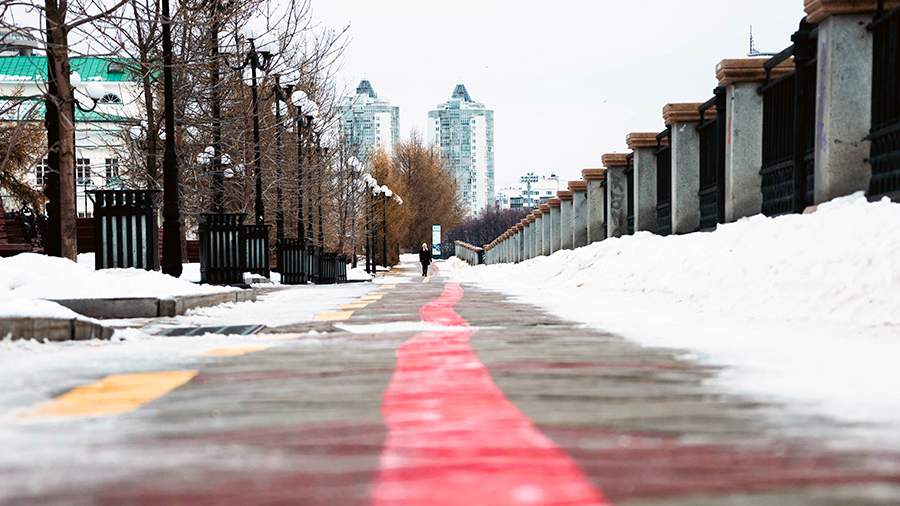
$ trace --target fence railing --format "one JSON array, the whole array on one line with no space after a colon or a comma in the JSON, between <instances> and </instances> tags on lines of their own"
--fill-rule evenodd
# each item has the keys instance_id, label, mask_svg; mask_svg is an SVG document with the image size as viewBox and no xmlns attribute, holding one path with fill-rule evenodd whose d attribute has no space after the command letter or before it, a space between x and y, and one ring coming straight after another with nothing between
<instances>
[{"instance_id":1,"label":"fence railing","mask_svg":"<svg viewBox=\"0 0 900 506\"><path fill-rule=\"evenodd\" d=\"M278 271L281 277L281 283L291 285L305 284L307 282L306 259L306 253L305 242L300 239L286 239L280 241L277 248L277 265Z\"/></svg>"},{"instance_id":2,"label":"fence railing","mask_svg":"<svg viewBox=\"0 0 900 506\"><path fill-rule=\"evenodd\" d=\"M240 234L242 261L244 272L248 272L266 277L270 277L269 248L269 236L270 226L266 225L257 225L242 225Z\"/></svg>"},{"instance_id":3,"label":"fence railing","mask_svg":"<svg viewBox=\"0 0 900 506\"><path fill-rule=\"evenodd\" d=\"M243 275L244 269L242 258L241 235L245 213L205 213L200 215L198 228L200 240L200 270L202 283L225 285L243 284Z\"/></svg>"},{"instance_id":4,"label":"fence railing","mask_svg":"<svg viewBox=\"0 0 900 506\"><path fill-rule=\"evenodd\" d=\"M95 269L118 268L136 268L150 270L159 269L159 260L157 210L158 190L93 190L88 192L94 202L94 232L97 242L95 254Z\"/></svg>"},{"instance_id":5,"label":"fence railing","mask_svg":"<svg viewBox=\"0 0 900 506\"><path fill-rule=\"evenodd\" d=\"M763 135L761 179L763 215L771 216L801 211L813 203L814 185L815 92L816 88L816 51L817 29L804 21L793 37L794 44L766 62L767 80L759 90L763 97ZM773 79L771 70L792 57L794 62L794 71Z\"/></svg>"},{"instance_id":6,"label":"fence railing","mask_svg":"<svg viewBox=\"0 0 900 506\"><path fill-rule=\"evenodd\" d=\"M657 233L663 236L670 235L672 231L671 201L672 197L671 187L672 175L671 150L669 141L670 135L670 129L668 128L657 135L657 148L656 152L657 170Z\"/></svg>"},{"instance_id":7,"label":"fence railing","mask_svg":"<svg viewBox=\"0 0 900 506\"><path fill-rule=\"evenodd\" d=\"M697 126L699 141L699 186L700 230L714 230L719 223L723 223L725 216L725 161L726 111L725 88L717 87L712 98L699 107L700 122ZM707 114L715 108L715 115Z\"/></svg>"},{"instance_id":8,"label":"fence railing","mask_svg":"<svg viewBox=\"0 0 900 506\"><path fill-rule=\"evenodd\" d=\"M627 234L632 236L635 232L635 212L634 189L634 160L633 153L628 154L628 164L625 171L626 181L626 188L627 196L626 200L627 210Z\"/></svg>"},{"instance_id":9,"label":"fence railing","mask_svg":"<svg viewBox=\"0 0 900 506\"><path fill-rule=\"evenodd\" d=\"M484 252L483 248L471 245L462 241L455 241L455 255L462 260L472 265L478 265L484 263Z\"/></svg>"},{"instance_id":10,"label":"fence railing","mask_svg":"<svg viewBox=\"0 0 900 506\"><path fill-rule=\"evenodd\" d=\"M871 143L870 162L872 169L872 175L868 191L870 198L891 197L900 201L900 7L887 13L879 12L870 27L873 37L872 113L872 124L869 139Z\"/></svg>"}]
</instances>

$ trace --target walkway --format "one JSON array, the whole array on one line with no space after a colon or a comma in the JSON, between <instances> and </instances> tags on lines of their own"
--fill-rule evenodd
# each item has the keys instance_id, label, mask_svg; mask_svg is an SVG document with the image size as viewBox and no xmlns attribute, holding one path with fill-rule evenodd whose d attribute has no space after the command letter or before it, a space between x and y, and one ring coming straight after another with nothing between
<instances>
[{"instance_id":1,"label":"walkway","mask_svg":"<svg viewBox=\"0 0 900 506\"><path fill-rule=\"evenodd\" d=\"M438 276L424 281L414 275L415 266L407 266L355 302L319 315L314 323L265 329L272 344L221 347L216 359L180 369L102 378L61 389L55 401L26 410L0 428L21 443L35 442L29 453L0 457L0 504L118 504L483 505L522 504L658 506L667 505L900 505L900 454L849 444L847 428L826 420L790 418L779 407L719 392L705 383L716 372L681 359L675 351L642 348L613 335L575 325L491 292L456 284Z\"/></svg>"}]
</instances>

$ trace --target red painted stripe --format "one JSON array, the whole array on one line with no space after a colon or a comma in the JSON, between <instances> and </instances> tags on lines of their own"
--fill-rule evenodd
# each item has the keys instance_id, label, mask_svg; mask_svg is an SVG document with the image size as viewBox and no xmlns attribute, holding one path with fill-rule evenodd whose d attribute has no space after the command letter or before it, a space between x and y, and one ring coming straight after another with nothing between
<instances>
[{"instance_id":1,"label":"red painted stripe","mask_svg":"<svg viewBox=\"0 0 900 506\"><path fill-rule=\"evenodd\" d=\"M464 296L460 284L450 282L438 299L422 307L420 313L423 321L462 327L457 331L426 332L417 335L399 347L396 370L384 396L383 412L389 431L373 499L375 506L524 505L530 504L583 506L608 504L570 457L536 429L533 423L508 400L493 382L488 371L471 348L469 340L473 332L464 319L453 311L453 306Z\"/></svg>"}]
</instances>

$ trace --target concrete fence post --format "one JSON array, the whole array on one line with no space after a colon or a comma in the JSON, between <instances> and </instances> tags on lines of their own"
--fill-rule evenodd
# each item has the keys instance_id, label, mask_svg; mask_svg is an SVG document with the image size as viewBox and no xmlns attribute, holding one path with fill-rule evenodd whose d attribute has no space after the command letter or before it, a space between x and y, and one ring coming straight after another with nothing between
<instances>
[{"instance_id":1,"label":"concrete fence post","mask_svg":"<svg viewBox=\"0 0 900 506\"><path fill-rule=\"evenodd\" d=\"M657 139L657 133L649 132L636 132L626 135L626 143L633 152L634 174L633 172L634 183L633 187L634 219L635 232L644 231L655 233L657 229L657 166L656 151L658 146Z\"/></svg>"},{"instance_id":2,"label":"concrete fence post","mask_svg":"<svg viewBox=\"0 0 900 506\"><path fill-rule=\"evenodd\" d=\"M561 210L561 202L559 198L553 197L547 202L550 206L551 228L550 226L551 236L551 250L550 254L560 250L561 240L561 218L560 214Z\"/></svg>"},{"instance_id":3,"label":"concrete fence post","mask_svg":"<svg viewBox=\"0 0 900 506\"><path fill-rule=\"evenodd\" d=\"M696 127L700 120L699 107L702 103L675 103L664 106L663 117L665 124L671 127L670 139L672 164L672 232L677 235L698 231L700 223L699 190L699 134ZM715 109L712 108L706 112L711 116L715 116Z\"/></svg>"},{"instance_id":4,"label":"concrete fence post","mask_svg":"<svg viewBox=\"0 0 900 506\"><path fill-rule=\"evenodd\" d=\"M625 171L628 166L627 154L612 153L603 155L602 160L606 170L606 184L607 188L606 197L607 237L620 237L628 234L628 225L627 218L628 214L627 181Z\"/></svg>"},{"instance_id":5,"label":"concrete fence post","mask_svg":"<svg viewBox=\"0 0 900 506\"><path fill-rule=\"evenodd\" d=\"M524 248L525 244L524 235L525 224L521 222L517 225L516 242L516 259L517 263L521 262L525 260L524 256Z\"/></svg>"},{"instance_id":6,"label":"concrete fence post","mask_svg":"<svg viewBox=\"0 0 900 506\"><path fill-rule=\"evenodd\" d=\"M534 256L537 257L543 255L543 214L539 208L532 212L534 219Z\"/></svg>"},{"instance_id":7,"label":"concrete fence post","mask_svg":"<svg viewBox=\"0 0 900 506\"><path fill-rule=\"evenodd\" d=\"M586 192L587 200L587 231L588 235L587 242L588 244L604 240L607 236L607 231L605 215L606 215L606 191L605 187L606 169L601 168L597 169L583 169L582 176L586 182L587 188Z\"/></svg>"},{"instance_id":8,"label":"concrete fence post","mask_svg":"<svg viewBox=\"0 0 900 506\"><path fill-rule=\"evenodd\" d=\"M867 28L879 6L877 0L861 0L837 2L832 0L804 0L808 23L818 23L817 78L815 125L815 204L855 192L868 190L871 177L871 167L867 160L870 153L870 143L867 139L871 125L873 52L873 34ZM887 0L885 8L896 7L900 2Z\"/></svg>"},{"instance_id":9,"label":"concrete fence post","mask_svg":"<svg viewBox=\"0 0 900 506\"><path fill-rule=\"evenodd\" d=\"M544 256L548 256L552 253L551 244L551 210L549 204L541 204L540 208L542 215L542 250L541 254Z\"/></svg>"},{"instance_id":10,"label":"concrete fence post","mask_svg":"<svg viewBox=\"0 0 900 506\"><path fill-rule=\"evenodd\" d=\"M560 249L573 249L573 193L568 190L559 190L556 197L560 200Z\"/></svg>"},{"instance_id":11,"label":"concrete fence post","mask_svg":"<svg viewBox=\"0 0 900 506\"><path fill-rule=\"evenodd\" d=\"M573 239L572 245L573 249L582 247L587 245L587 183L582 180L575 180L568 183L569 192L572 192L572 207L573 211L572 218Z\"/></svg>"}]
</instances>

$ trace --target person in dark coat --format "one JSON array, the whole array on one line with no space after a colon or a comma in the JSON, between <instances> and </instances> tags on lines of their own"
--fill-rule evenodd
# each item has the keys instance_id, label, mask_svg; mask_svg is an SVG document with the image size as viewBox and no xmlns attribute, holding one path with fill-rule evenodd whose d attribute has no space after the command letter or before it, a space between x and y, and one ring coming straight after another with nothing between
<instances>
[{"instance_id":1,"label":"person in dark coat","mask_svg":"<svg viewBox=\"0 0 900 506\"><path fill-rule=\"evenodd\" d=\"M428 268L432 261L432 254L426 243L423 243L419 255L420 262L422 265L422 276L425 277L428 275Z\"/></svg>"}]
</instances>

